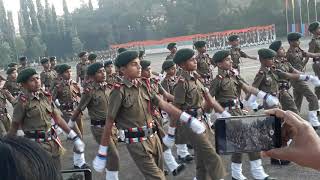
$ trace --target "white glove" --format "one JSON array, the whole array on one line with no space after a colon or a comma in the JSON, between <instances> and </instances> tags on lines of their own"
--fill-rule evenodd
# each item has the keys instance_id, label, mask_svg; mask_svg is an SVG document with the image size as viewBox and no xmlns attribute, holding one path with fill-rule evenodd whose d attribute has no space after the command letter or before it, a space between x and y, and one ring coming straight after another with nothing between
<instances>
[{"instance_id":1,"label":"white glove","mask_svg":"<svg viewBox=\"0 0 320 180\"><path fill-rule=\"evenodd\" d=\"M302 74L299 76L299 80L306 81L308 81L310 77L309 75Z\"/></svg>"},{"instance_id":2,"label":"white glove","mask_svg":"<svg viewBox=\"0 0 320 180\"><path fill-rule=\"evenodd\" d=\"M54 101L56 106L60 107L61 105L58 99L57 99Z\"/></svg>"},{"instance_id":3,"label":"white glove","mask_svg":"<svg viewBox=\"0 0 320 180\"><path fill-rule=\"evenodd\" d=\"M169 148L172 148L174 146L175 142L175 137L167 134L162 138L163 143Z\"/></svg>"},{"instance_id":4,"label":"white glove","mask_svg":"<svg viewBox=\"0 0 320 180\"><path fill-rule=\"evenodd\" d=\"M19 131L18 129L16 135L18 136L22 136L22 138L25 134L23 130L19 129Z\"/></svg>"},{"instance_id":5,"label":"white glove","mask_svg":"<svg viewBox=\"0 0 320 180\"><path fill-rule=\"evenodd\" d=\"M72 130L71 130L68 135L68 138L72 140L74 144L75 150L81 153L84 152L85 146L85 145L78 135Z\"/></svg>"},{"instance_id":6,"label":"white glove","mask_svg":"<svg viewBox=\"0 0 320 180\"><path fill-rule=\"evenodd\" d=\"M197 134L202 134L205 130L206 129L203 123L198 120L187 113L185 112L183 112L180 116L180 120L182 120L182 122L187 123L188 123L193 132L195 132Z\"/></svg>"},{"instance_id":7,"label":"white glove","mask_svg":"<svg viewBox=\"0 0 320 180\"><path fill-rule=\"evenodd\" d=\"M269 107L276 106L274 105L279 105L279 101L278 98L266 93L262 91L259 91L257 95L258 98L264 100L264 98L266 102Z\"/></svg>"},{"instance_id":8,"label":"white glove","mask_svg":"<svg viewBox=\"0 0 320 180\"><path fill-rule=\"evenodd\" d=\"M246 102L247 102L247 105L251 106L249 105L257 100L257 96L256 96L253 94L251 94L249 98Z\"/></svg>"},{"instance_id":9,"label":"white glove","mask_svg":"<svg viewBox=\"0 0 320 180\"><path fill-rule=\"evenodd\" d=\"M319 87L320 86L320 82L319 78L314 76L310 76L310 81L315 87Z\"/></svg>"},{"instance_id":10,"label":"white glove","mask_svg":"<svg viewBox=\"0 0 320 180\"><path fill-rule=\"evenodd\" d=\"M100 145L99 148L99 149L98 153L93 161L93 169L94 167L95 171L100 172L100 173L105 171L105 168L107 160L107 154L108 146L104 146Z\"/></svg>"},{"instance_id":11,"label":"white glove","mask_svg":"<svg viewBox=\"0 0 320 180\"><path fill-rule=\"evenodd\" d=\"M71 120L72 119L69 119L68 126L69 128L73 129L75 126L76 122Z\"/></svg>"},{"instance_id":12,"label":"white glove","mask_svg":"<svg viewBox=\"0 0 320 180\"><path fill-rule=\"evenodd\" d=\"M259 108L259 103L258 105L257 101L252 102L250 105L249 105L252 110L258 110Z\"/></svg>"},{"instance_id":13,"label":"white glove","mask_svg":"<svg viewBox=\"0 0 320 180\"><path fill-rule=\"evenodd\" d=\"M227 118L232 116L231 115L229 112L225 111L224 110L221 114L222 119L223 118Z\"/></svg>"}]
</instances>

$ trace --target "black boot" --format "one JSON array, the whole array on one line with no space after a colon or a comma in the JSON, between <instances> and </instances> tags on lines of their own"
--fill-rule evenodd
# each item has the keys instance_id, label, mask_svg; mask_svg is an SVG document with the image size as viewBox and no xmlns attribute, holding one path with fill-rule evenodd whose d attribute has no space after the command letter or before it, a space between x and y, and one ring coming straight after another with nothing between
<instances>
[{"instance_id":1,"label":"black boot","mask_svg":"<svg viewBox=\"0 0 320 180\"><path fill-rule=\"evenodd\" d=\"M181 172L185 170L185 164L179 164L179 165L176 169L172 171L172 175L175 176L179 175Z\"/></svg>"}]
</instances>

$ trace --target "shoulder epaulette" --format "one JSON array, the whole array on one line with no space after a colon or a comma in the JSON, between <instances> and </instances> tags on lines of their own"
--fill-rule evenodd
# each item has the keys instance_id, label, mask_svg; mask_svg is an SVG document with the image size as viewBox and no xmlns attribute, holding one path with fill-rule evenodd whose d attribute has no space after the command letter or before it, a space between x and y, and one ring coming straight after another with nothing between
<instances>
[{"instance_id":1,"label":"shoulder epaulette","mask_svg":"<svg viewBox=\"0 0 320 180\"><path fill-rule=\"evenodd\" d=\"M121 83L114 83L113 86L114 89L118 89L122 87L124 85Z\"/></svg>"},{"instance_id":2,"label":"shoulder epaulette","mask_svg":"<svg viewBox=\"0 0 320 180\"><path fill-rule=\"evenodd\" d=\"M19 100L23 101L21 102L26 102L28 98L27 96L21 93L19 96Z\"/></svg>"},{"instance_id":3,"label":"shoulder epaulette","mask_svg":"<svg viewBox=\"0 0 320 180\"><path fill-rule=\"evenodd\" d=\"M178 76L178 82L185 82L185 77L184 79L181 75L179 78Z\"/></svg>"},{"instance_id":4,"label":"shoulder epaulette","mask_svg":"<svg viewBox=\"0 0 320 180\"><path fill-rule=\"evenodd\" d=\"M224 76L220 75L215 76L219 79L223 79L223 77Z\"/></svg>"},{"instance_id":5,"label":"shoulder epaulette","mask_svg":"<svg viewBox=\"0 0 320 180\"><path fill-rule=\"evenodd\" d=\"M264 71L263 70L259 70L258 74L264 74Z\"/></svg>"},{"instance_id":6,"label":"shoulder epaulette","mask_svg":"<svg viewBox=\"0 0 320 180\"><path fill-rule=\"evenodd\" d=\"M46 96L51 96L51 93L46 91L43 91L43 94Z\"/></svg>"}]
</instances>

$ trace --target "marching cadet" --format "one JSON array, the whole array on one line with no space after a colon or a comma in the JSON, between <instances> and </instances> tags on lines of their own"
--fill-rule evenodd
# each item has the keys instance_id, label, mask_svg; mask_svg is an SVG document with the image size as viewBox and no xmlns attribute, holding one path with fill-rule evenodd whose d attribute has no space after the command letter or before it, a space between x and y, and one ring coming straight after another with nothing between
<instances>
[{"instance_id":1,"label":"marching cadet","mask_svg":"<svg viewBox=\"0 0 320 180\"><path fill-rule=\"evenodd\" d=\"M158 95L162 95L164 99L170 100L172 102L174 97L165 90L161 85L157 79L153 78L151 78L152 73L151 68L151 61L142 60L141 59L140 64L142 68L141 76L142 82L146 89L149 93L155 93ZM177 176L182 171L185 169L185 165L182 163L183 164L178 164L172 154L172 150L162 143L163 151L163 156L165 164L166 164L173 176ZM159 108L155 106L151 106L151 113L155 123L158 129L158 133L157 133L160 139L162 139L165 135L165 133L163 127L163 121L161 116L161 112ZM166 61L164 62L168 62L170 61Z\"/></svg>"},{"instance_id":2,"label":"marching cadet","mask_svg":"<svg viewBox=\"0 0 320 180\"><path fill-rule=\"evenodd\" d=\"M90 53L88 57L89 63L90 64L92 64L96 62L97 55L93 53L91 53L91 55Z\"/></svg>"},{"instance_id":3,"label":"marching cadet","mask_svg":"<svg viewBox=\"0 0 320 180\"><path fill-rule=\"evenodd\" d=\"M19 58L19 59L20 66L17 70L19 74L20 72L28 67L27 64L28 60L27 57L23 56Z\"/></svg>"},{"instance_id":4,"label":"marching cadet","mask_svg":"<svg viewBox=\"0 0 320 180\"><path fill-rule=\"evenodd\" d=\"M145 50L140 50L139 53L139 59L142 60L144 59L145 55Z\"/></svg>"},{"instance_id":5,"label":"marching cadet","mask_svg":"<svg viewBox=\"0 0 320 180\"><path fill-rule=\"evenodd\" d=\"M20 72L17 78L17 82L22 84L23 89L23 93L19 94L18 100L14 107L11 127L8 134L11 135L16 135L18 128L21 126L25 134L25 137L29 139L39 143L43 149L45 149L52 157L58 170L62 169L61 168L60 157L62 147L60 142L56 134L53 130L51 124L51 119L53 118L55 122L59 125L73 142L75 150L79 152L83 152L85 145L79 137L74 131L69 128L65 121L61 117L61 112L57 109L55 105L52 101L51 95L41 89L41 84L39 76L35 70L31 68L27 68Z\"/></svg>"},{"instance_id":6,"label":"marching cadet","mask_svg":"<svg viewBox=\"0 0 320 180\"><path fill-rule=\"evenodd\" d=\"M308 119L311 124L314 128L318 128L320 125L320 123L317 116L317 111L319 108L318 100L316 95L312 92L305 81L300 80L292 81L294 99L297 107L300 112L303 98L305 96L309 104L309 108ZM313 58L317 58L320 57L320 53L316 53L316 54L308 52L303 51L300 47L300 38L303 36L299 33L289 33L287 37L290 46L287 52L287 59L290 64L297 70L301 72L305 72L305 67L308 61L307 57ZM307 59L304 60L304 58L307 58Z\"/></svg>"},{"instance_id":7,"label":"marching cadet","mask_svg":"<svg viewBox=\"0 0 320 180\"><path fill-rule=\"evenodd\" d=\"M117 74L114 71L113 62L110 60L104 62L104 66L106 73L106 82L111 85L116 84L114 83L118 82L117 78Z\"/></svg>"},{"instance_id":8,"label":"marching cadet","mask_svg":"<svg viewBox=\"0 0 320 180\"><path fill-rule=\"evenodd\" d=\"M201 180L206 179L210 179L214 180L221 179L226 175L222 161L219 155L217 155L213 142L213 134L211 128L204 118L204 112L207 112L205 107L203 95L205 88L201 82L195 77L194 73L197 69L197 63L194 57L194 51L191 49L180 49L176 54L173 60L173 62L180 66L182 70L181 75L174 89L174 105L183 111L191 115L204 125L206 130L201 134L197 134L191 131L185 124L177 123L171 123L168 132L168 137L176 136L175 139L176 144L183 139L185 144L187 139L189 140L194 149L196 164L196 179ZM223 112L223 116L229 116L229 113Z\"/></svg>"},{"instance_id":9,"label":"marching cadet","mask_svg":"<svg viewBox=\"0 0 320 180\"><path fill-rule=\"evenodd\" d=\"M311 42L309 44L309 52L312 53L320 53L320 23L318 22L314 22L310 24L308 29L313 35ZM320 78L320 57L316 58L313 58L313 63L312 67L314 72L316 76ZM320 87L316 88L315 89L315 94L317 95L319 103L320 103Z\"/></svg>"},{"instance_id":10,"label":"marching cadet","mask_svg":"<svg viewBox=\"0 0 320 180\"><path fill-rule=\"evenodd\" d=\"M76 66L76 82L79 83L79 78L80 80L80 82L83 87L84 83L84 82L86 74L86 70L88 63L88 59L87 61L88 55L88 53L86 52L82 52L78 54L79 59L80 57L80 61Z\"/></svg>"},{"instance_id":11,"label":"marching cadet","mask_svg":"<svg viewBox=\"0 0 320 180\"><path fill-rule=\"evenodd\" d=\"M257 60L257 58L252 56L247 55L247 54L240 49L240 37L237 35L232 35L228 37L229 44L231 45L230 52L231 52L231 56L233 63L233 68L238 70L239 74L240 72L240 62L241 64L240 58L248 58L253 60Z\"/></svg>"},{"instance_id":12,"label":"marching cadet","mask_svg":"<svg viewBox=\"0 0 320 180\"><path fill-rule=\"evenodd\" d=\"M171 52L170 53L166 58L166 60L172 60L174 57L177 51L177 44L174 42L170 43L167 45L167 49Z\"/></svg>"},{"instance_id":13,"label":"marching cadet","mask_svg":"<svg viewBox=\"0 0 320 180\"><path fill-rule=\"evenodd\" d=\"M7 104L7 99L13 106L14 104L14 99L15 99L7 89L0 88L0 137L2 137L6 135L10 128L11 118L9 114L8 115ZM1 85L4 80L5 82L5 77L4 79L0 74L0 83Z\"/></svg>"},{"instance_id":14,"label":"marching cadet","mask_svg":"<svg viewBox=\"0 0 320 180\"><path fill-rule=\"evenodd\" d=\"M12 95L12 96L16 97L20 93L21 89L20 85L16 82L18 74L17 71L17 69L13 68L9 68L6 73L7 75L7 79L4 85L3 89L7 89Z\"/></svg>"},{"instance_id":15,"label":"marching cadet","mask_svg":"<svg viewBox=\"0 0 320 180\"><path fill-rule=\"evenodd\" d=\"M153 93L147 92L138 79L141 77L141 70L140 61L138 57L138 52L134 51L125 51L116 57L115 65L120 68L123 75L123 82L115 85L110 95L106 123L97 155L93 162L93 166L96 171L101 172L109 160L109 156L108 151L110 147L112 129L115 122L117 127L125 132L125 136L124 140L131 156L135 163L146 179L151 180L164 180L165 176L163 170L163 162L161 142L157 134L157 130L154 123L149 105L157 105L171 115L176 119L179 119L185 123L189 120L191 129L197 133L201 133L204 132L204 127L195 118L191 118L189 114L183 113L172 105L165 102Z\"/></svg>"},{"instance_id":16,"label":"marching cadet","mask_svg":"<svg viewBox=\"0 0 320 180\"><path fill-rule=\"evenodd\" d=\"M242 90L249 94L253 94L257 95L261 99L266 99L266 103L271 106L278 104L278 100L274 97L267 93L248 86L246 82L240 76L237 71L232 68L233 63L231 58L230 51L226 50L222 50L214 54L213 58L214 62L218 67L220 69L216 78L212 82L210 88L210 94L218 101L221 106L233 116L244 116L243 115L240 99ZM250 160L251 172L254 179L268 180L275 179L270 177L265 172L261 160L260 153L253 152L248 154ZM231 159L231 174L233 180L242 180L247 179L242 173L242 153L233 153Z\"/></svg>"},{"instance_id":17,"label":"marching cadet","mask_svg":"<svg viewBox=\"0 0 320 180\"><path fill-rule=\"evenodd\" d=\"M55 70L55 68L57 64L57 60L56 56L52 56L48 59L50 60L51 69L54 70Z\"/></svg>"},{"instance_id":18,"label":"marching cadet","mask_svg":"<svg viewBox=\"0 0 320 180\"><path fill-rule=\"evenodd\" d=\"M75 126L74 122L79 120L79 116L81 112L88 108L88 113L90 118L91 124L91 131L95 140L99 145L105 124L105 120L107 116L107 112L109 101L109 96L111 91L111 87L105 81L106 77L106 73L103 64L98 62L93 64L89 65L87 69L87 73L88 77L92 80L92 83L87 85L82 93L80 102L78 106L75 110L69 122L70 128ZM106 168L106 180L118 180L119 164L119 155L116 147L118 142L118 133L117 129L114 125L112 128L112 139L108 151L108 164L102 169Z\"/></svg>"},{"instance_id":19,"label":"marching cadet","mask_svg":"<svg viewBox=\"0 0 320 180\"><path fill-rule=\"evenodd\" d=\"M162 71L166 72L166 73L165 77L161 83L162 86L168 93L173 94L174 90L174 86L176 83L177 78L176 75L176 66L174 62L172 61L164 61L162 65Z\"/></svg>"},{"instance_id":20,"label":"marching cadet","mask_svg":"<svg viewBox=\"0 0 320 180\"><path fill-rule=\"evenodd\" d=\"M52 93L52 99L60 105L58 108L62 111L62 116L64 120L68 120L70 119L75 108L79 103L81 94L79 85L74 81L71 79L72 75L72 71L70 66L66 64L61 64L60 66L59 64L57 71L61 79L53 88ZM85 161L84 153L82 152L83 153L74 152L73 158L74 166L75 169L85 169L89 168ZM82 117L81 115L77 118L79 118L76 122L81 134L83 135L83 124Z\"/></svg>"},{"instance_id":21,"label":"marching cadet","mask_svg":"<svg viewBox=\"0 0 320 180\"><path fill-rule=\"evenodd\" d=\"M281 41L274 41L268 48L273 50L277 53L274 59L274 64L277 70L278 69L279 69L284 72L299 74L300 72L293 68L293 66L287 61L286 56L286 52L283 46ZM278 82L279 88L279 99L281 106L284 111L289 110L296 113L297 114L299 114L299 112L292 96L289 91L290 87L291 87L289 79L285 78L281 78Z\"/></svg>"},{"instance_id":22,"label":"marching cadet","mask_svg":"<svg viewBox=\"0 0 320 180\"><path fill-rule=\"evenodd\" d=\"M13 68L18 69L18 64L13 62L14 63L10 63L8 66L8 68Z\"/></svg>"},{"instance_id":23,"label":"marching cadet","mask_svg":"<svg viewBox=\"0 0 320 180\"><path fill-rule=\"evenodd\" d=\"M48 58L45 58L41 59L41 65L43 66L43 70L40 74L40 78L42 85L43 86L44 86L45 91L49 92L50 90L51 84L52 86L53 81L56 77L57 76L55 71L51 68L51 65Z\"/></svg>"},{"instance_id":24,"label":"marching cadet","mask_svg":"<svg viewBox=\"0 0 320 180\"><path fill-rule=\"evenodd\" d=\"M197 61L197 72L201 77L202 81L205 86L209 87L211 79L212 79L212 74L213 68L211 64L211 59L207 53L206 42L204 41L198 41L194 43L194 45L198 53L199 54L195 57Z\"/></svg>"}]
</instances>

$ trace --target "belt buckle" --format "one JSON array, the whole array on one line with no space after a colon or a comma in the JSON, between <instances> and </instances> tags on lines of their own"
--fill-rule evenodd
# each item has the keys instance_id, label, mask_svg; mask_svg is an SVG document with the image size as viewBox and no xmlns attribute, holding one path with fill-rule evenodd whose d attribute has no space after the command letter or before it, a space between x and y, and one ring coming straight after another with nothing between
<instances>
[{"instance_id":1,"label":"belt buckle","mask_svg":"<svg viewBox=\"0 0 320 180\"><path fill-rule=\"evenodd\" d=\"M145 137L148 137L152 135L153 134L152 129L153 128L148 128L144 130L144 133Z\"/></svg>"}]
</instances>

